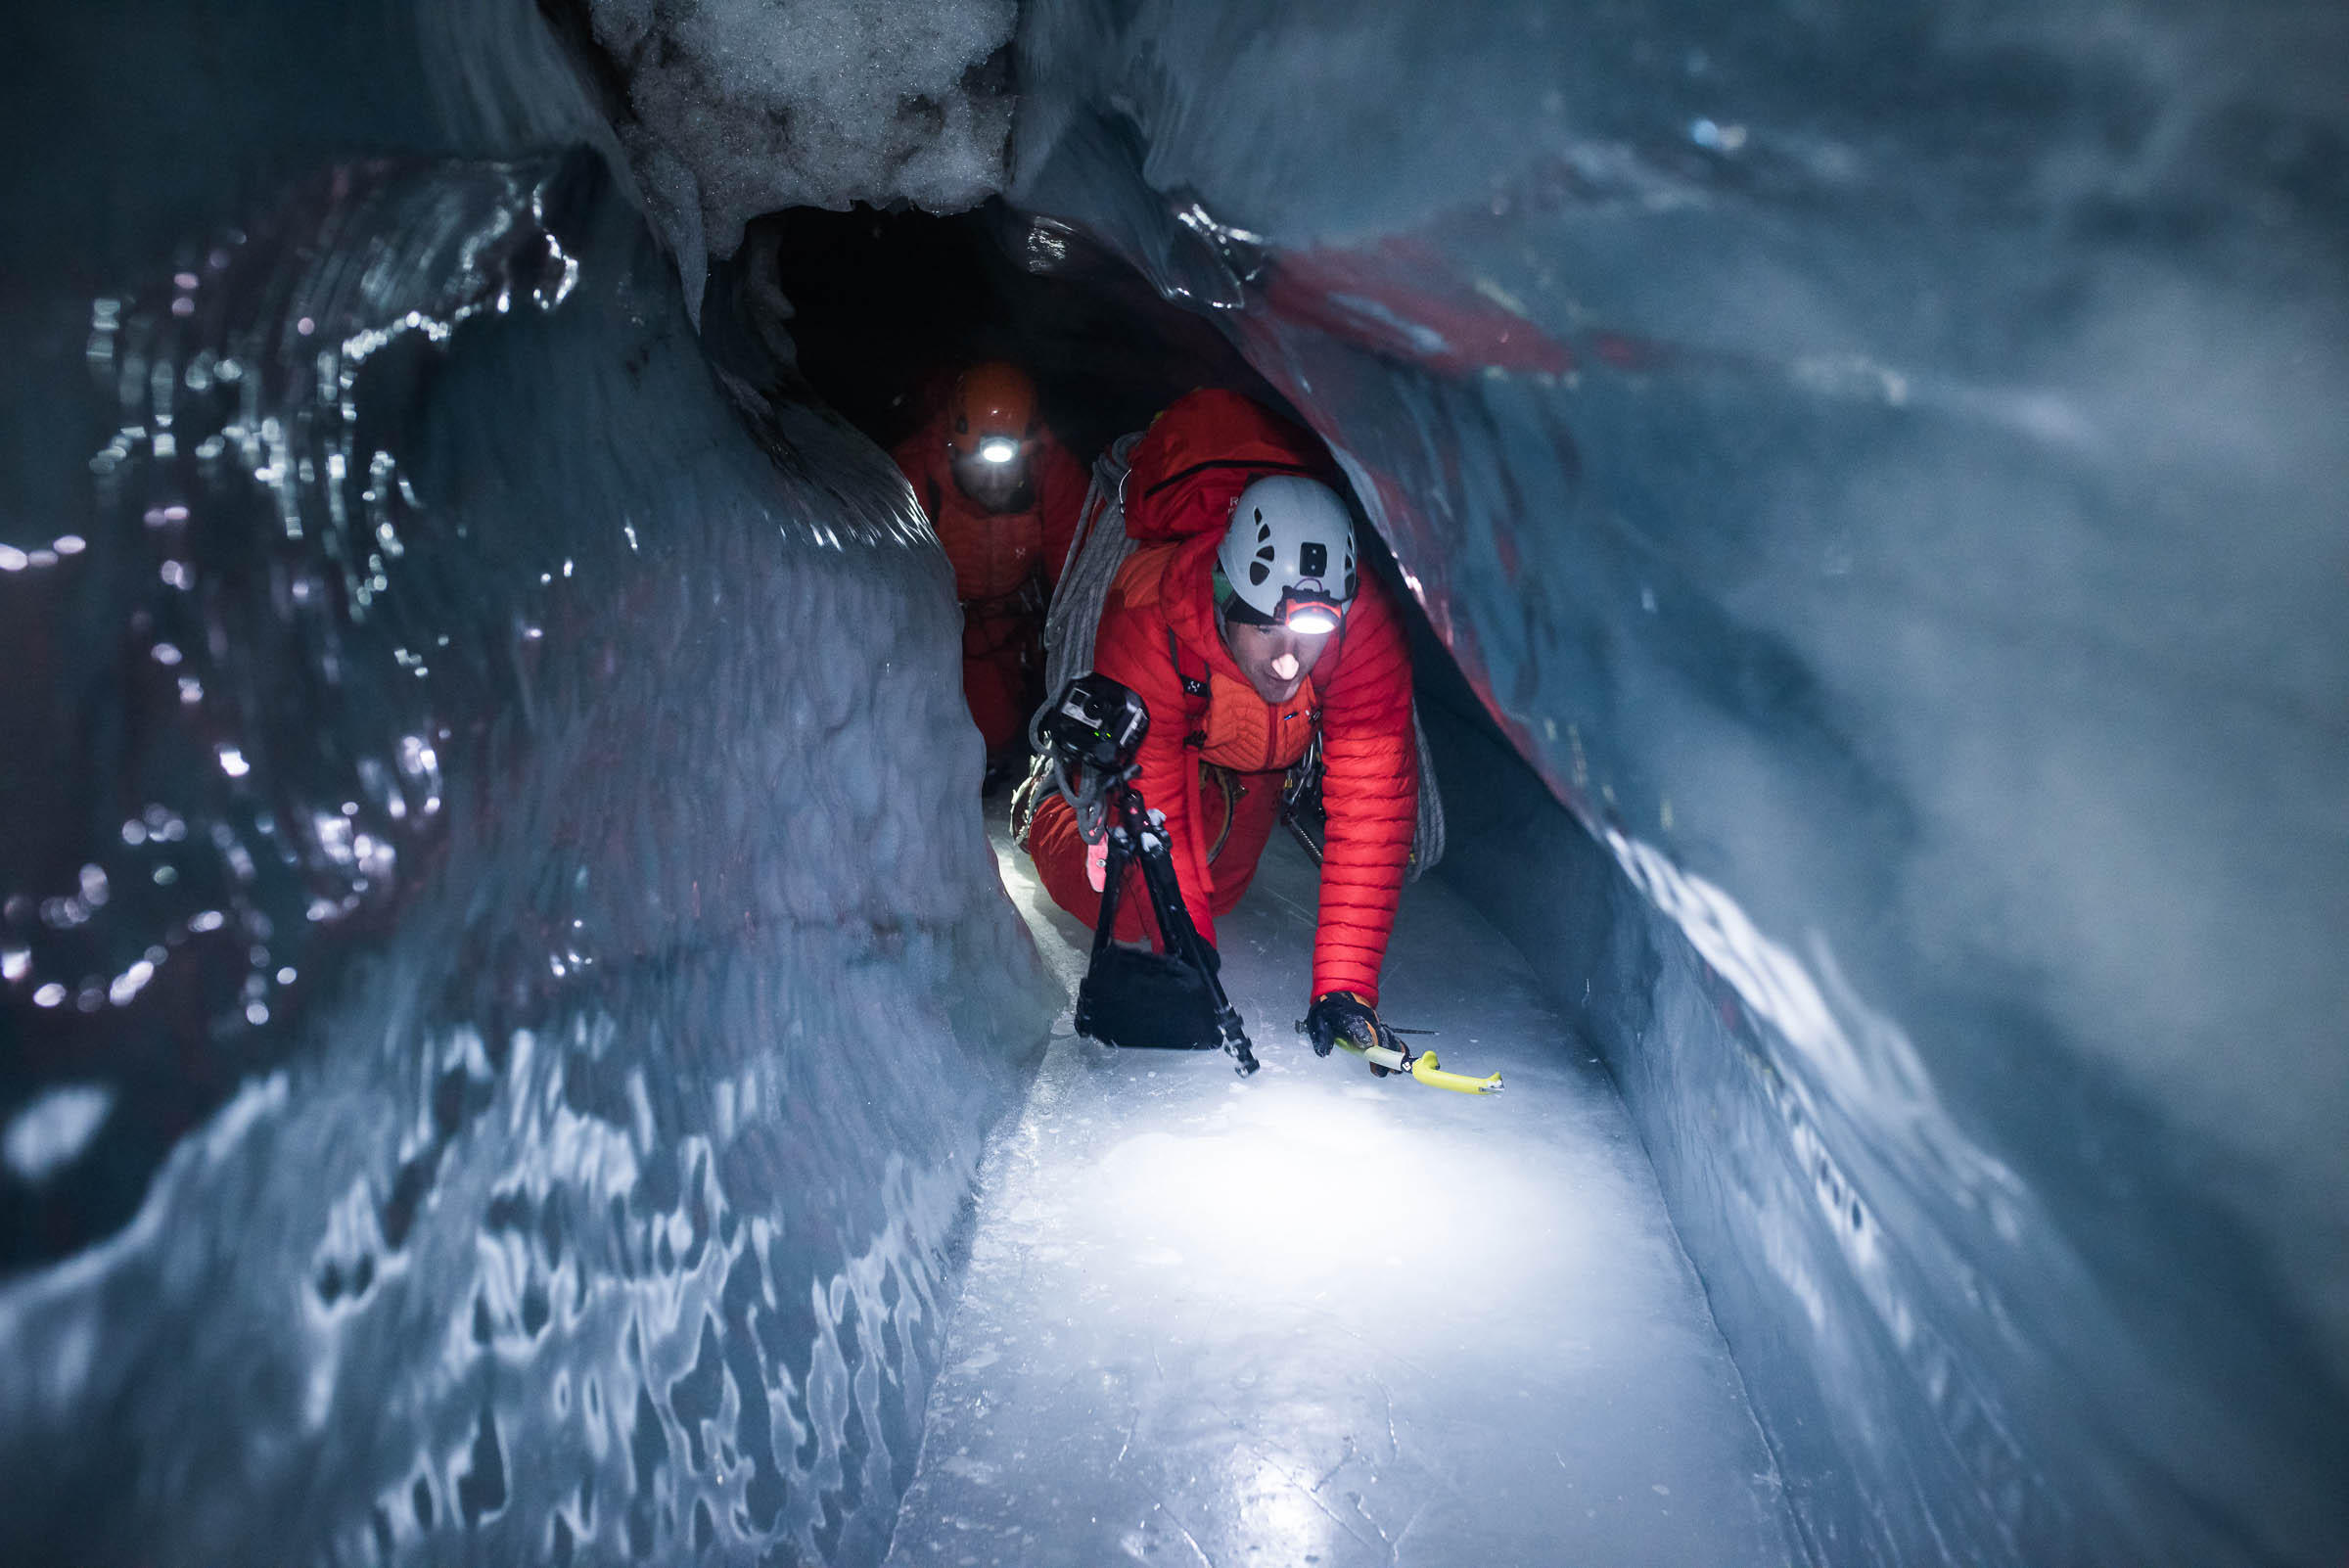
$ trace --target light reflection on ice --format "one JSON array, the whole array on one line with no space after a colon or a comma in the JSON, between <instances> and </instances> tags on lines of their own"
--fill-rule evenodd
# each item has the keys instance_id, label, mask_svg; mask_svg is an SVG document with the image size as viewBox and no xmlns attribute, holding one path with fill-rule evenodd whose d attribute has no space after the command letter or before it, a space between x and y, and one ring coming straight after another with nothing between
<instances>
[{"instance_id":1,"label":"light reflection on ice","mask_svg":"<svg viewBox=\"0 0 2349 1568\"><path fill-rule=\"evenodd\" d=\"M304 1461L334 1560L425 1559L497 1531L502 1560L537 1560L561 1528L587 1553L669 1559L705 1520L734 1555L876 1556L914 1450L981 1121L1039 1027L1033 968L966 815L975 752L927 530L852 463L820 490L769 458L846 438L812 414L769 411L745 442L680 322L647 322L641 279L584 294L593 321L547 333L525 302L571 296L584 272L564 247L472 253L452 275L433 237L530 188L554 163L360 167L304 198L328 205L332 243L305 252L320 211L228 242L203 277L202 308L184 319L146 300L91 330L125 409L97 465L147 618L128 646L172 712L142 745L196 737L193 782L160 770L132 831L104 811L105 963L50 963L52 929L34 934L23 967L46 1031L120 992L143 1010L184 993L156 980L166 955L236 989L176 1028L201 1031L248 1062L280 1048L301 979L304 1066L181 1143L139 1222L91 1255L0 1292L0 1324L54 1365L71 1333L95 1346L28 1414L0 1400L12 1437L56 1414L71 1468L77 1401L122 1412L161 1453L212 1447L243 1478L306 1421L380 1434ZM419 310L437 323L475 297L508 300L515 318L485 337L449 334L435 397L501 374L498 343L576 356L593 405L723 436L696 489L594 438L594 495L630 490L626 531L487 509L433 514L429 480L507 471L494 454L401 472L426 446L353 377L348 339ZM440 441L575 438L578 424L454 400ZM737 744L768 690L817 689L828 718L790 745ZM605 255L658 263L625 203L599 184ZM622 627L649 651L583 661L612 623L617 567L643 597ZM562 572L561 603L540 602L527 645L510 590ZM378 283L429 287L430 308L372 314ZM700 1075L728 1086L727 1135L714 1138ZM878 742L847 718L871 704L901 715ZM93 887L54 890L56 914L83 919ZM210 1324L266 1321L299 1331L216 1336ZM661 746L606 748L663 716ZM722 705L673 704L675 689L731 693ZM240 1236L235 1267L215 1243L224 1213ZM874 789L832 800L828 780L867 777ZM817 664L818 641L875 657ZM285 1393L261 1412L243 1403L257 1385Z\"/></svg>"},{"instance_id":2,"label":"light reflection on ice","mask_svg":"<svg viewBox=\"0 0 2349 1568\"><path fill-rule=\"evenodd\" d=\"M45 1090L11 1118L0 1141L9 1169L20 1180L38 1184L79 1157L114 1109L114 1089L100 1084L66 1084Z\"/></svg>"},{"instance_id":3,"label":"light reflection on ice","mask_svg":"<svg viewBox=\"0 0 2349 1568\"><path fill-rule=\"evenodd\" d=\"M110 985L109 998L115 1006L125 1005L132 999L154 975L156 967L152 961L143 958L135 962Z\"/></svg>"}]
</instances>

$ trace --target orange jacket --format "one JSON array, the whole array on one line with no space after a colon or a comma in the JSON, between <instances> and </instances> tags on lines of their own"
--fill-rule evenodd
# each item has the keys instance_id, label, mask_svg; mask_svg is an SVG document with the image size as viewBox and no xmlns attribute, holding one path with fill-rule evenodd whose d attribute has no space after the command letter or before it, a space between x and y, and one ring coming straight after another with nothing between
<instances>
[{"instance_id":1,"label":"orange jacket","mask_svg":"<svg viewBox=\"0 0 2349 1568\"><path fill-rule=\"evenodd\" d=\"M1324 748L1323 797L1328 818L1311 994L1349 990L1376 1005L1380 969L1399 899L1415 826L1418 780L1411 717L1412 679L1399 613L1378 581L1366 576L1339 632L1297 700L1279 712L1256 696L1216 631L1211 573L1221 530L1136 550L1121 570L1104 602L1093 668L1132 688L1149 708L1151 723L1138 757L1145 805L1165 814L1181 896L1202 936L1213 944L1213 876L1199 793L1201 757L1241 772L1283 766L1303 753L1305 736L1289 733L1318 725ZM1184 671L1196 680L1204 669L1211 692L1203 699L1185 693Z\"/></svg>"},{"instance_id":2,"label":"orange jacket","mask_svg":"<svg viewBox=\"0 0 2349 1568\"><path fill-rule=\"evenodd\" d=\"M957 599L973 609L992 607L1015 596L1033 576L1046 591L1056 586L1090 476L1048 432L1039 430L1029 457L1030 475L1023 504L1004 512L989 512L967 497L953 478L945 441L947 415L943 409L893 451L954 567ZM1030 611L1040 621L1040 597Z\"/></svg>"}]
</instances>

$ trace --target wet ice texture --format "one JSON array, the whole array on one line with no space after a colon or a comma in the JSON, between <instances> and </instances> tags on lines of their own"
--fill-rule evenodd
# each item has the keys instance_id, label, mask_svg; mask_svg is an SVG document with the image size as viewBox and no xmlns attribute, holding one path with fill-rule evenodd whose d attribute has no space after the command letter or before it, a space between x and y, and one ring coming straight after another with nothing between
<instances>
[{"instance_id":1,"label":"wet ice texture","mask_svg":"<svg viewBox=\"0 0 2349 1568\"><path fill-rule=\"evenodd\" d=\"M595 37L624 77L633 123L622 131L636 176L678 262L690 298L698 300L706 255L731 256L750 218L798 205L844 208L852 203L903 201L940 212L967 209L1000 187L1012 114L1008 79L988 63L1009 44L1017 10L1011 0L962 0L934 4L878 5L840 0L590 0Z\"/></svg>"},{"instance_id":2,"label":"wet ice texture","mask_svg":"<svg viewBox=\"0 0 2349 1568\"><path fill-rule=\"evenodd\" d=\"M1352 464L1383 532L1451 649L1581 825L1448 779L1453 867L1609 1057L1821 1556L1841 1562L2339 1563L2349 1532L2348 1080L2336 1041L2349 845L2339 831L2344 12L2330 5L1519 7L1398 0L1342 25L1313 9L1035 1L1023 11L1020 202L1118 248L1174 297L1219 306L1255 360ZM576 359L522 325L460 340L464 396L427 388L444 452L500 441L548 461L442 461L446 517L506 518L518 535L412 550L387 574L389 619L466 650L413 670L385 623L349 640L322 725L299 701L264 700L259 733L287 743L232 758L207 744L161 771L242 803L228 843L144 792L38 817L94 852L60 866L1 950L10 1024L132 1017L182 975L228 972L227 997L174 1001L194 1038L107 1027L85 1060L161 1042L158 1101L212 1102L244 1070L246 1030L308 1042L187 1147L139 1229L8 1295L3 1528L20 1554L245 1560L250 1532L460 1558L470 1513L487 1557L623 1551L632 1508L689 1545L714 1454L846 1551L873 1539L840 1463L894 1398L819 1401L813 1447L770 1407L771 1467L737 1465L695 1416L714 1399L734 1455L758 1453L740 1346L781 1344L794 1390L832 1386L829 1335L845 1371L876 1337L828 1328L876 1278L885 1307L906 1268L879 1268L849 1194L928 1189L873 1165L882 1113L818 1083L809 1149L841 1149L856 1174L764 1201L784 1239L742 1265L760 1140L723 1123L751 1100L730 1052L790 1006L820 1019L890 971L890 922L816 898L835 868L789 850L849 816L886 878L853 885L875 910L944 888L920 874L939 801L913 826L870 808L887 750L852 732L951 690L951 650L865 688L761 682L714 641L721 618L759 638L768 671L802 668L777 622L860 640L944 578L730 529L772 478L672 334L658 276L633 262L582 321ZM208 255L170 255L243 202L354 149L482 146L423 121L442 93L531 147L579 132L574 86L515 103L553 59L536 5L218 5L182 30L152 7L33 8L1 307L33 346L7 422L3 630L79 627L47 643L71 680L18 684L115 713L125 644L177 706L175 670L131 630L116 590L161 567L110 530L75 528L103 431L82 441L75 417L93 274L168 312L182 269L203 283ZM257 969L238 912L149 904L116 870L141 853L268 892L307 874L273 857L251 796L297 777L328 815L410 812L434 792L323 792L395 754L410 689L457 698L445 761L469 781L444 832L397 846L393 922L406 938L337 938L288 965L273 927L264 1026L231 1004ZM763 772L724 737L806 721L831 744L822 770ZM138 926L148 912L214 945L199 965L150 932L102 963L67 945ZM918 987L902 1050L924 1080L962 1081ZM143 1126L137 1079L45 1191ZM576 1365L553 1287L593 1274L608 1317L583 1317ZM677 251L699 186L639 165ZM738 1293L698 1314L676 1279L724 1251ZM592 1508L531 1467L541 1451L593 1460ZM319 649L242 660L297 699ZM876 1052L783 1053L793 1070L879 1071ZM272 1185L273 1151L324 1172L315 1187ZM747 888L812 918L746 923ZM303 1435L316 1366L333 1441ZM797 838L761 817L778 797L807 812ZM627 1186L593 1245L586 1200Z\"/></svg>"},{"instance_id":3,"label":"wet ice texture","mask_svg":"<svg viewBox=\"0 0 2349 1568\"><path fill-rule=\"evenodd\" d=\"M891 1561L911 1567L1086 1568L1105 1563L1393 1565L1710 1564L1779 1568L1796 1557L1773 1465L1612 1083L1540 998L1535 979L1501 938L1438 879L1408 890L1386 973L1382 1010L1461 1070L1506 1073L1504 1096L1478 1100L1372 1077L1351 1058L1315 1059L1294 1032L1309 974L1314 868L1281 837L1239 911L1221 922L1224 979L1267 1065L1243 1085L1219 1054L1115 1052L1064 1035L1052 1044L1024 1119L990 1155L972 1265ZM1007 846L1007 877L1049 952L1079 969L1086 935L1050 906Z\"/></svg>"},{"instance_id":4,"label":"wet ice texture","mask_svg":"<svg viewBox=\"0 0 2349 1568\"><path fill-rule=\"evenodd\" d=\"M981 756L958 698L947 574L882 455L805 410L734 407L702 360L652 241L592 161L364 166L297 192L319 243L286 250L287 285L240 297L260 346L240 419L286 449L200 474L145 426L122 438L110 477L124 500L92 556L137 560L151 532L188 538L212 634L193 641L242 705L177 721L238 743L244 770L196 769L207 809L252 835L258 812L291 822L337 763L423 733L436 751L435 809L400 818L403 852L365 935L310 943L315 994L291 1056L176 1149L127 1231L0 1293L1 1537L23 1561L357 1562L874 1561L911 1470L957 1227L984 1131L1056 1000L996 883L971 802ZM466 323L433 290L541 221L563 289L539 301L486 292ZM366 463L326 478L345 404L404 485L394 514L369 511ZM412 248L417 203L468 216L467 243ZM347 382L337 373L370 326L399 337ZM299 882L299 853L267 875Z\"/></svg>"}]
</instances>

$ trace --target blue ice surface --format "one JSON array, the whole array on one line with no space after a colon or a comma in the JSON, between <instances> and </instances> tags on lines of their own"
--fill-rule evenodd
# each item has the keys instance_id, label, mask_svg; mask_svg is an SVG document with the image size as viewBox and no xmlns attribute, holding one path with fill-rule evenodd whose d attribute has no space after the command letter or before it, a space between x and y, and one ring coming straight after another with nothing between
<instances>
[{"instance_id":1,"label":"blue ice surface","mask_svg":"<svg viewBox=\"0 0 2349 1568\"><path fill-rule=\"evenodd\" d=\"M1383 981L1382 1012L1456 1070L1504 1073L1501 1095L1464 1096L1371 1073L1344 1053L1317 1060L1296 1034L1310 968L1316 871L1285 833L1274 838L1246 899L1219 923L1224 982L1266 1066L1243 1084L1221 1053L1120 1051L1058 1030L1023 1115L990 1151L969 1272L929 1409L922 1458L896 1528L892 1564L1047 1568L1124 1561L1174 1564L1711 1564L1780 1568L1799 1554L1775 1468L1612 1081L1543 997L1532 971L1458 892L1432 878L1407 889ZM997 836L1006 883L1047 955L1072 982L1082 972L1090 934L1044 897L1024 854Z\"/></svg>"}]
</instances>

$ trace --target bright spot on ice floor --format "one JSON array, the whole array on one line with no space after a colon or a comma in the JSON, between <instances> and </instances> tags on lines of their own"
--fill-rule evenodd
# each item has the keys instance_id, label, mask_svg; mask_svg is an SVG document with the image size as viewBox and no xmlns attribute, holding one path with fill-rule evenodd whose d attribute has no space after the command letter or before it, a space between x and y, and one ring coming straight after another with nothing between
<instances>
[{"instance_id":1,"label":"bright spot on ice floor","mask_svg":"<svg viewBox=\"0 0 2349 1568\"><path fill-rule=\"evenodd\" d=\"M1780 1568L1797 1555L1772 1461L1612 1084L1571 1040L1505 942L1436 878L1412 886L1389 952L1383 1009L1392 1023L1436 1030L1449 1068L1508 1074L1507 1097L1454 1095L1312 1054L1292 1027L1306 1004L1316 886L1302 852L1276 838L1245 901L1220 924L1224 981L1266 1066L1243 1084L1219 1053L1120 1052L1062 1035L1052 1041L1023 1117L990 1153L968 1275L930 1406L921 1461L898 1521L891 1562L1007 1568L1090 1568L1099 1563L1271 1563L1364 1568L1411 1564L1702 1562L1713 1568ZM1073 986L1083 965L1085 933L1043 901L1024 859L998 840L1006 884L1055 968Z\"/></svg>"},{"instance_id":2,"label":"bright spot on ice floor","mask_svg":"<svg viewBox=\"0 0 2349 1568\"><path fill-rule=\"evenodd\" d=\"M1529 1261L1525 1242L1538 1235L1552 1261L1560 1248L1588 1246L1571 1210L1561 1211L1506 1155L1484 1152L1460 1130L1411 1128L1405 1108L1386 1103L1405 1085L1351 1084L1336 1095L1296 1080L1297 1072L1255 1084L1181 1130L1139 1130L1099 1158L1080 1199L1105 1225L1137 1240L1136 1259L1180 1268L1193 1287L1215 1283L1237 1291L1338 1286L1368 1268L1398 1271L1381 1285L1392 1297L1498 1291L1511 1287ZM1356 1063L1320 1063L1330 1077L1363 1073Z\"/></svg>"}]
</instances>

